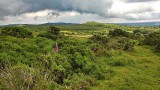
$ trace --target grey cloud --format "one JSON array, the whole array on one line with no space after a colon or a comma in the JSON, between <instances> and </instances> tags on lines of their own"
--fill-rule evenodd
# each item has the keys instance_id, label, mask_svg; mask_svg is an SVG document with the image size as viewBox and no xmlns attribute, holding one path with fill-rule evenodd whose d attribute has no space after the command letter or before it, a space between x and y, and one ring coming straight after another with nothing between
<instances>
[{"instance_id":1,"label":"grey cloud","mask_svg":"<svg viewBox=\"0 0 160 90\"><path fill-rule=\"evenodd\" d=\"M52 12L54 11L50 12L46 15L49 17L52 16L56 16L56 17L60 16L60 13L58 12Z\"/></svg>"},{"instance_id":2,"label":"grey cloud","mask_svg":"<svg viewBox=\"0 0 160 90\"><path fill-rule=\"evenodd\" d=\"M54 17L58 18L60 15L60 13L55 11L51 11L53 12L49 12L47 15L47 20L49 20L53 18Z\"/></svg>"},{"instance_id":3,"label":"grey cloud","mask_svg":"<svg viewBox=\"0 0 160 90\"><path fill-rule=\"evenodd\" d=\"M135 17L130 14L126 14L124 18L128 20L142 20L155 19L159 19L160 15L160 13L156 13L150 12L149 15L146 16L145 13L134 14L132 14L137 16Z\"/></svg>"},{"instance_id":4,"label":"grey cloud","mask_svg":"<svg viewBox=\"0 0 160 90\"><path fill-rule=\"evenodd\" d=\"M155 10L151 7L140 7L138 8L137 8L133 10L127 12L124 14L132 13L137 14L147 12L153 12Z\"/></svg>"},{"instance_id":5,"label":"grey cloud","mask_svg":"<svg viewBox=\"0 0 160 90\"><path fill-rule=\"evenodd\" d=\"M83 12L88 13L95 13L101 15L106 15L107 10L111 7L112 3L112 0L39 0L37 1L33 0L35 1L31 0L24 0L24 3L28 5L28 7L31 7L26 11L35 11L47 9L53 9L61 11L73 11L71 10L77 11L83 13Z\"/></svg>"},{"instance_id":6,"label":"grey cloud","mask_svg":"<svg viewBox=\"0 0 160 90\"><path fill-rule=\"evenodd\" d=\"M33 17L34 20L36 21L38 18L38 16Z\"/></svg>"},{"instance_id":7,"label":"grey cloud","mask_svg":"<svg viewBox=\"0 0 160 90\"><path fill-rule=\"evenodd\" d=\"M20 0L0 0L0 14L1 16L10 15L10 14L15 15L25 11L25 9L26 9L28 8L23 6L26 5Z\"/></svg>"},{"instance_id":8,"label":"grey cloud","mask_svg":"<svg viewBox=\"0 0 160 90\"><path fill-rule=\"evenodd\" d=\"M35 12L47 9L62 11L77 11L81 13L90 13L97 14L103 16L107 15L107 11L111 6L113 1L111 0L4 0L0 0L0 16L3 17L8 15L12 15L21 14L28 12Z\"/></svg>"},{"instance_id":9,"label":"grey cloud","mask_svg":"<svg viewBox=\"0 0 160 90\"><path fill-rule=\"evenodd\" d=\"M160 17L160 13L152 13L151 16L156 17L154 18L159 19Z\"/></svg>"}]
</instances>

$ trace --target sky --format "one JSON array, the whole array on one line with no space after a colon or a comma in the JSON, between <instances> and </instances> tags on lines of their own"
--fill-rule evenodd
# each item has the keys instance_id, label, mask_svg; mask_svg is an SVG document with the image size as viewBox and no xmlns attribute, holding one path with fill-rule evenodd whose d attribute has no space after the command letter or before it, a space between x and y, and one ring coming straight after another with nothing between
<instances>
[{"instance_id":1,"label":"sky","mask_svg":"<svg viewBox=\"0 0 160 90\"><path fill-rule=\"evenodd\" d=\"M160 0L0 0L0 25L13 24L37 24L51 22L56 22L77 23L82 23L90 21L94 21L104 23L124 23L145 22L156 22L160 21Z\"/></svg>"}]
</instances>

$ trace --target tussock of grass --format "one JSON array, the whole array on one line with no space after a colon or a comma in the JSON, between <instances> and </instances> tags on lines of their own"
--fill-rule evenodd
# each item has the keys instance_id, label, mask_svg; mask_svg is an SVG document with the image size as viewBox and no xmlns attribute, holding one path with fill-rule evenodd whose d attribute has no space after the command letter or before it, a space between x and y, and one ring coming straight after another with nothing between
<instances>
[{"instance_id":1,"label":"tussock of grass","mask_svg":"<svg viewBox=\"0 0 160 90\"><path fill-rule=\"evenodd\" d=\"M151 47L141 46L137 46L139 47L135 47L135 49L133 52L127 53L124 52L122 55L116 56L117 55L110 57L112 58L103 58L103 62L104 60L110 67L114 74L109 74L113 76L107 76L110 78L105 80L99 81L100 82L99 86L94 87L91 89L96 90L159 90L160 88L160 56L155 54L151 49Z\"/></svg>"}]
</instances>

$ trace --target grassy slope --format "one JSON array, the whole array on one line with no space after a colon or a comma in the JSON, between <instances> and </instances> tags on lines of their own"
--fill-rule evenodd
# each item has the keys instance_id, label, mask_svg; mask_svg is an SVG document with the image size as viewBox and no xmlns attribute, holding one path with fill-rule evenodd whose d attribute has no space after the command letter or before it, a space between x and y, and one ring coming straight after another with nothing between
<instances>
[{"instance_id":1,"label":"grassy slope","mask_svg":"<svg viewBox=\"0 0 160 90\"><path fill-rule=\"evenodd\" d=\"M151 49L151 47L141 46L136 46L134 52L123 52L121 53L113 52L113 56L109 58L110 57L99 57L97 60L98 63L101 63L102 66L106 68L106 72L107 72L106 76L106 80L101 80L97 82L99 83L98 85L91 88L91 89L96 90L138 90L152 90L150 89L156 90L160 90L160 55L154 53ZM73 37L73 38L77 38L79 40L86 42L86 41L89 36L85 35L79 35L78 33L81 32L81 31L77 30L80 31L72 36L73 35L69 35ZM67 30L68 32L71 31L71 32L76 31L78 26L74 26L75 28L68 26L69 27L65 26L67 27L63 27L64 29L68 28ZM42 31L43 32L46 28L45 26L43 30L41 27L38 27L34 30L38 32L33 33L36 35ZM117 66L111 65L111 63L116 62L121 61L123 65ZM83 33L85 30L85 34L88 29L94 29L89 27L89 28L82 30ZM96 31L94 32L101 32L103 29L99 31L99 28L98 28L94 30ZM28 27L29 29L33 27ZM70 28L72 29L68 31L69 28L70 29ZM80 30L82 29L84 28L80 28Z\"/></svg>"},{"instance_id":2,"label":"grassy slope","mask_svg":"<svg viewBox=\"0 0 160 90\"><path fill-rule=\"evenodd\" d=\"M122 90L149 90L153 89L156 90L160 90L160 55L154 53L151 49L151 47L141 46L136 46L134 52L120 52L113 51L113 53L112 57L99 57L97 60L98 63L101 63L102 66L106 68L106 80L102 80L98 81L98 86L95 86L90 89L97 90ZM128 27L116 25L107 25L102 27L102 26L79 25L66 25L64 26L59 26L65 34L66 32L67 36L69 36L75 38L76 38L81 41L86 42L89 37L94 33L92 32L99 33L107 33L109 29L110 30L117 28L121 28L125 30L129 30L132 31L136 29L136 27ZM122 65L116 66L110 64L121 61L122 63ZM153 30L152 28L144 28L144 30ZM39 31L41 28L37 27L35 30L37 29ZM140 28L143 30L143 27ZM157 29L154 28L154 30L157 30ZM44 26L43 28L46 29ZM139 26L138 29L140 29ZM71 34L74 33L73 35Z\"/></svg>"},{"instance_id":3,"label":"grassy slope","mask_svg":"<svg viewBox=\"0 0 160 90\"><path fill-rule=\"evenodd\" d=\"M122 53L121 55L110 57L112 58L103 58L102 62L105 62L105 64L110 64L111 60L117 61L115 60L124 60L133 63L128 63L123 66L116 66L108 65L110 66L106 65L106 68L110 68L110 69L114 71L114 74L109 75L111 76L107 76L108 78L107 80L103 80L99 81L99 85L95 87L93 87L90 89L97 90L160 90L160 55L153 53L153 52L150 47L140 46L142 47L137 46L139 47L135 47L135 51L130 53Z\"/></svg>"}]
</instances>

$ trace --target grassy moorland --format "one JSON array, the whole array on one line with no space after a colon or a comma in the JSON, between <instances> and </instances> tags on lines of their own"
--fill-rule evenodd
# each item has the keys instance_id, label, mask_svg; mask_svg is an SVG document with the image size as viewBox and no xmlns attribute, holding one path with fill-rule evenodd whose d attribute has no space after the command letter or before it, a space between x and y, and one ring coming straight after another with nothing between
<instances>
[{"instance_id":1,"label":"grassy moorland","mask_svg":"<svg viewBox=\"0 0 160 90\"><path fill-rule=\"evenodd\" d=\"M104 24L92 22L83 24L50 26L46 25L32 25L14 26L0 27L0 90L77 90L81 89L86 90L152 90L160 90L160 27L146 27L126 26L110 24ZM57 42L59 48L58 52L54 51Z\"/></svg>"},{"instance_id":2,"label":"grassy moorland","mask_svg":"<svg viewBox=\"0 0 160 90\"><path fill-rule=\"evenodd\" d=\"M159 90L160 86L160 71L159 73L160 64L159 66L160 60L160 55L158 54L154 54L150 47L146 47L138 46L140 47L135 47L135 51L134 52L126 53L126 52L122 54L117 56L113 56L110 58L109 59L105 57L103 58L101 58L104 65L104 66L114 62L118 62L120 61L126 64L122 65L116 66L115 65L111 65L107 66L109 69L113 71L111 75L109 73L109 77L105 80L100 80L98 86L91 88L94 90L107 90L105 89L112 90L129 90L127 89L136 90Z\"/></svg>"}]
</instances>

